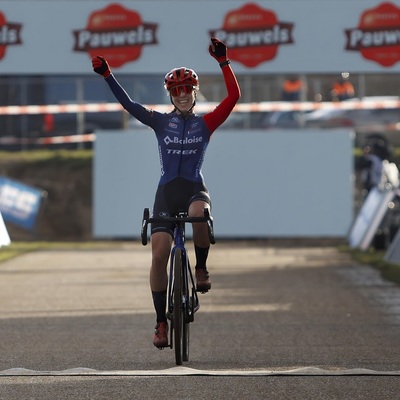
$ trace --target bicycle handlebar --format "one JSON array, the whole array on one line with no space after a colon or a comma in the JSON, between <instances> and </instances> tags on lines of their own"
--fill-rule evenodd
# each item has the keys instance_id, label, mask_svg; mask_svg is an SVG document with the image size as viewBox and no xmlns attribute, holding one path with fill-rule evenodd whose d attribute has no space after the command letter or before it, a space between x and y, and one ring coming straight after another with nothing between
<instances>
[{"instance_id":1,"label":"bicycle handlebar","mask_svg":"<svg viewBox=\"0 0 400 400\"><path fill-rule=\"evenodd\" d=\"M143 214L141 235L142 243L143 245L147 245L148 240L147 235L147 227L149 223L166 222L173 222L174 224L185 223L192 223L205 222L207 223L209 238L211 244L215 244L215 241L213 225L213 217L211 216L208 208L204 208L204 217L190 217L185 213L180 214L176 216L170 217L150 217L150 212L149 208L145 208Z\"/></svg>"}]
</instances>

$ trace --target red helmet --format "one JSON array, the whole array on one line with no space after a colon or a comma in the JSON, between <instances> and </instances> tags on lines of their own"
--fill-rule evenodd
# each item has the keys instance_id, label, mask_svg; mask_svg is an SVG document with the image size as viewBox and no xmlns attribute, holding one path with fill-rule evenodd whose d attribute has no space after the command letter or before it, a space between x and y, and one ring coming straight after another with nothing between
<instances>
[{"instance_id":1,"label":"red helmet","mask_svg":"<svg viewBox=\"0 0 400 400\"><path fill-rule=\"evenodd\" d=\"M198 77L194 70L184 67L175 68L169 72L165 75L164 87L168 91L177 86L184 85L193 85L194 89L198 90L199 84Z\"/></svg>"}]
</instances>

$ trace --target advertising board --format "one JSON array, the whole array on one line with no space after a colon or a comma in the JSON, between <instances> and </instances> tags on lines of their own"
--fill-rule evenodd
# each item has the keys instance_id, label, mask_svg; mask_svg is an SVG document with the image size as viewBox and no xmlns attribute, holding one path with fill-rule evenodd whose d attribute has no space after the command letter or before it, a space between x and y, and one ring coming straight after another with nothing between
<instances>
[{"instance_id":1,"label":"advertising board","mask_svg":"<svg viewBox=\"0 0 400 400\"><path fill-rule=\"evenodd\" d=\"M99 1L14 1L0 2L0 74L76 74L91 73L90 57L101 54L108 58L113 69L121 73L164 73L179 64L195 68L198 73L216 73L216 64L208 55L209 38L216 35L229 46L229 55L238 73L258 73L369 72L393 72L400 59L400 1L396 0L389 2L372 0L330 1L325 0L303 1L212 1L184 1L184 16L180 11L183 5L182 1L121 1L117 2Z\"/></svg>"}]
</instances>

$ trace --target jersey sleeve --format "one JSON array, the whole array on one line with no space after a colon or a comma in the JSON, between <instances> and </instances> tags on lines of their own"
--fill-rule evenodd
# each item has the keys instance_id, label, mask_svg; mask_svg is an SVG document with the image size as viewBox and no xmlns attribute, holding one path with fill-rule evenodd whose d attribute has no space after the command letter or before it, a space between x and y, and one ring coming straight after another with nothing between
<instances>
[{"instance_id":1,"label":"jersey sleeve","mask_svg":"<svg viewBox=\"0 0 400 400\"><path fill-rule=\"evenodd\" d=\"M105 79L111 90L118 101L126 111L138 120L144 124L149 126L153 128L156 122L154 116L157 113L153 110L148 109L139 103L133 101L127 93L114 76L113 74L109 74L111 75Z\"/></svg>"},{"instance_id":2,"label":"jersey sleeve","mask_svg":"<svg viewBox=\"0 0 400 400\"><path fill-rule=\"evenodd\" d=\"M228 94L220 104L212 111L204 115L204 120L206 125L210 132L210 135L227 119L240 97L240 88L235 75L229 63L228 65L223 67L222 71L226 87Z\"/></svg>"}]
</instances>

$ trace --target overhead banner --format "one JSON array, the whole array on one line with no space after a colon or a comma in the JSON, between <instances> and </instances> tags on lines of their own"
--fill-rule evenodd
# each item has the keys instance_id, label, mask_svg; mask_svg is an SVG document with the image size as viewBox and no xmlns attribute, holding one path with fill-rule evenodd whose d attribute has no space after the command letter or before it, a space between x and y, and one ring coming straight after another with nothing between
<instances>
[{"instance_id":1,"label":"overhead banner","mask_svg":"<svg viewBox=\"0 0 400 400\"><path fill-rule=\"evenodd\" d=\"M92 72L90 58L96 55L103 55L108 59L112 68L119 73L164 73L174 67L183 65L195 68L200 73L217 73L218 66L208 53L209 38L215 35L226 43L236 72L255 73L335 73L343 71L352 72L397 72L400 59L400 0L390 2L371 0L333 0L217 1L113 1L41 1L3 0L0 4L0 74L83 74Z\"/></svg>"}]
</instances>

